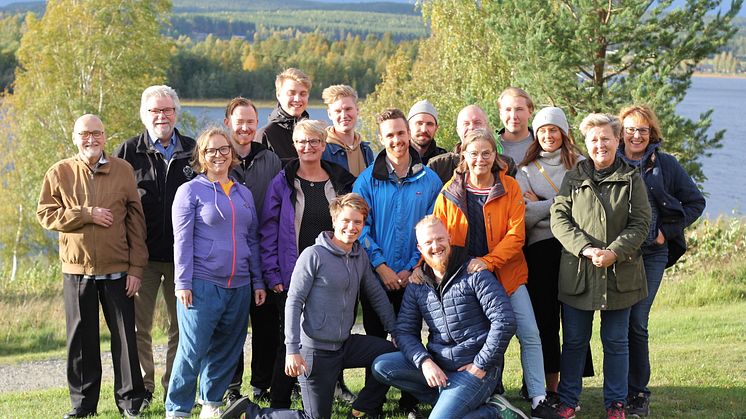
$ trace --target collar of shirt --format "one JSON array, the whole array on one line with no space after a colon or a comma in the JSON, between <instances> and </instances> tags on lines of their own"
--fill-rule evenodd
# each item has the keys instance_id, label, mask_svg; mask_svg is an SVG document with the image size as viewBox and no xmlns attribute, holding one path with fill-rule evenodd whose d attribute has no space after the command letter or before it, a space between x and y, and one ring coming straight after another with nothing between
<instances>
[{"instance_id":1,"label":"collar of shirt","mask_svg":"<svg viewBox=\"0 0 746 419\"><path fill-rule=\"evenodd\" d=\"M412 157L410 155L409 158L409 162L407 166L407 173L405 173L405 175L400 177L396 172L395 168L392 162L387 155L385 159L389 174L394 176L397 179L401 179L406 178L409 173L409 169L411 165L412 161Z\"/></svg>"},{"instance_id":2,"label":"collar of shirt","mask_svg":"<svg viewBox=\"0 0 746 419\"><path fill-rule=\"evenodd\" d=\"M155 149L165 156L166 160L170 160L175 150L177 140L176 131L173 132L168 147L163 147L160 141L156 135L148 130L148 134L149 138L153 145Z\"/></svg>"}]
</instances>

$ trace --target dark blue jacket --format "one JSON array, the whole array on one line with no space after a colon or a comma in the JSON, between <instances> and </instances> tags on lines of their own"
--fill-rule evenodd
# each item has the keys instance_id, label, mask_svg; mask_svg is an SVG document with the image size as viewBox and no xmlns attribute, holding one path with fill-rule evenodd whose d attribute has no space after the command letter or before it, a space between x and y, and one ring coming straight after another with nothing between
<instances>
[{"instance_id":1,"label":"dark blue jacket","mask_svg":"<svg viewBox=\"0 0 746 419\"><path fill-rule=\"evenodd\" d=\"M469 261L464 248L452 247L451 260L444 279L440 285L435 285L430 268L425 266L426 281L422 284L410 284L406 288L397 320L396 343L406 358L419 368L427 358L431 358L444 371L453 371L470 363L485 371L489 371L502 365L506 348L516 329L516 322L509 299L503 288L493 274L486 270L468 274L466 268ZM421 325L424 318L429 330L427 349L421 343Z\"/></svg>"},{"instance_id":2,"label":"dark blue jacket","mask_svg":"<svg viewBox=\"0 0 746 419\"><path fill-rule=\"evenodd\" d=\"M322 155L323 160L338 164L349 171L348 161L345 149L340 145L332 143L327 143L324 151ZM375 156L368 142L362 141L360 144L360 149L363 155L366 166L370 166L374 160Z\"/></svg>"},{"instance_id":3,"label":"dark blue jacket","mask_svg":"<svg viewBox=\"0 0 746 419\"><path fill-rule=\"evenodd\" d=\"M667 242L669 255L667 267L672 265L686 252L686 244L683 230L690 225L702 215L706 204L705 199L695 183L678 162L674 156L657 150L659 144L650 144L648 149L653 148L652 152L646 154L647 158L640 164L640 172L648 190L651 206L655 206L657 213L657 218L655 228L663 233ZM623 156L624 148L621 144L618 153Z\"/></svg>"}]
</instances>

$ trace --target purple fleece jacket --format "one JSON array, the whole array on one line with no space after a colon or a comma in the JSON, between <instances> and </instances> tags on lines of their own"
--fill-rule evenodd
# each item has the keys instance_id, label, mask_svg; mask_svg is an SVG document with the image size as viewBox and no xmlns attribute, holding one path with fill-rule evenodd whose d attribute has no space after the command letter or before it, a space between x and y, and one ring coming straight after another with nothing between
<instances>
[{"instance_id":1,"label":"purple fleece jacket","mask_svg":"<svg viewBox=\"0 0 746 419\"><path fill-rule=\"evenodd\" d=\"M175 290L191 290L193 278L205 280L225 288L236 288L253 284L253 290L264 289L261 272L258 237L258 221L253 197L248 188L235 181L227 197L219 182L210 182L205 175L200 175L178 188L172 208L172 215L174 234Z\"/></svg>"}]
</instances>

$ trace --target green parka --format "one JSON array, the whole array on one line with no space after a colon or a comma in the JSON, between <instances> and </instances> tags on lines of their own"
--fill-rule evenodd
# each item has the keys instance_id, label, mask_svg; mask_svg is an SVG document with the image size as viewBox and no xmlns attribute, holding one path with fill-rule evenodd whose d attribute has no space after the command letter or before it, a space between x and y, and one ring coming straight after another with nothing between
<instances>
[{"instance_id":1,"label":"green parka","mask_svg":"<svg viewBox=\"0 0 746 419\"><path fill-rule=\"evenodd\" d=\"M613 164L617 166L615 171L599 182L593 180L593 161L584 160L566 174L559 192L551 208L551 230L563 246L559 277L559 300L577 309L586 310L616 310L629 307L647 296L647 284L640 247L646 238L651 218L651 211L644 183L635 169L620 161ZM612 250L617 256L617 261L608 268L595 267L588 258L579 255L588 246Z\"/></svg>"}]
</instances>

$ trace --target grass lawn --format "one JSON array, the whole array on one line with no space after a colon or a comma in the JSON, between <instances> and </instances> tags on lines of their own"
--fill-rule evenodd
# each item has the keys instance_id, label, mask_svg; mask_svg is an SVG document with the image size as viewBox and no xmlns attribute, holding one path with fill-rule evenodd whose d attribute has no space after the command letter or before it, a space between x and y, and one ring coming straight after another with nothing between
<instances>
[{"instance_id":1,"label":"grass lawn","mask_svg":"<svg viewBox=\"0 0 746 419\"><path fill-rule=\"evenodd\" d=\"M655 306L651 320L651 349L653 370L651 386L653 392L652 411L654 418L743 418L746 393L746 301L731 304L696 307ZM28 418L59 417L68 410L69 400L66 387L52 390L3 394L0 406L0 418ZM506 358L505 387L512 402L529 413L529 404L517 398L521 376L517 341L513 340ZM602 377L585 379L581 401L582 409L578 417L598 418L603 414L602 397ZM113 401L111 382L103 386L98 410L101 418L115 418L119 416ZM602 354L598 332L598 316L596 316L596 327L592 341L596 371L600 373ZM347 382L354 391L362 387L362 370L347 371ZM165 413L162 404L156 403L143 417L163 417ZM386 404L386 417L396 418L395 401ZM348 407L339 403L335 408L335 417L345 417ZM398 400L398 391L392 389L389 393L389 400ZM154 400L161 400L164 394L157 392ZM244 383L248 383L248 370Z\"/></svg>"}]
</instances>

